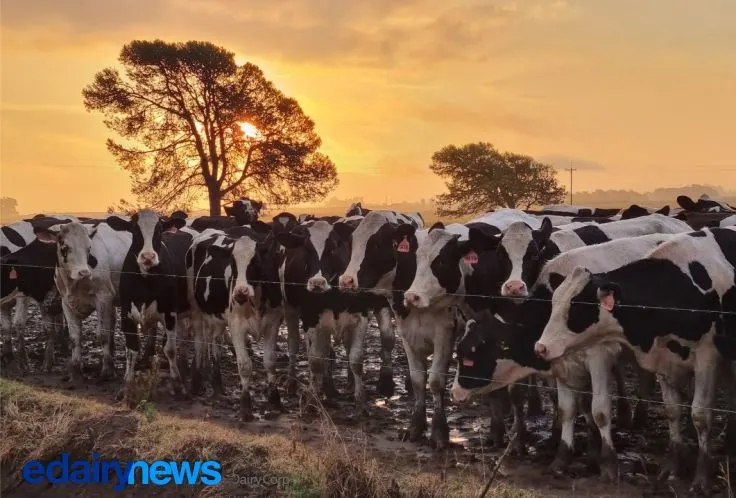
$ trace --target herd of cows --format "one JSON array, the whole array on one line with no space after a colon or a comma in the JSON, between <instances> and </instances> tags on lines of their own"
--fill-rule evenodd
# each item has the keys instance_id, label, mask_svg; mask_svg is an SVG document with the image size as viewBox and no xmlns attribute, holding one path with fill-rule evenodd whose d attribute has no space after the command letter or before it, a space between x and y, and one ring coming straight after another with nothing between
<instances>
[{"instance_id":1,"label":"herd of cows","mask_svg":"<svg viewBox=\"0 0 736 498\"><path fill-rule=\"evenodd\" d=\"M507 389L512 403L514 444L524 446L525 427L523 404L539 406L536 376L554 387L555 425L560 439L553 469L562 473L572 459L574 419L579 405L591 429L591 446L603 474L615 479L618 466L611 434L612 384L616 386L618 424L632 425L622 366L628 360L639 368L638 398L652 400L656 378L661 388L670 435L669 475L680 474L684 445L680 426L681 386L694 377L692 416L699 452L693 487L705 490L711 477L711 425L717 384L735 388L736 368L736 207L703 196L696 201L680 195L678 214L666 207L656 212L635 205L620 211L560 205L533 212L500 208L461 225L436 223L427 229L421 214L369 210L356 203L344 216L320 217L279 213L268 224L259 219L262 204L245 197L226 207L227 216L189 217L179 210L167 217L146 208L130 217L113 215L95 220L47 214L2 226L2 362L28 369L24 338L28 302L33 299L40 307L46 343L42 370L52 369L56 340L66 323L71 347L70 376L82 383L81 321L95 311L102 350L101 379L116 377L113 350L117 306L126 348L122 394L154 354L158 324L165 329L164 347L173 395L201 394L207 382L215 392L224 392L220 369L221 346L229 331L241 383L240 414L244 420L252 420L250 338L263 341L263 360L268 382L267 402L271 408L281 409L280 388L293 395L300 340L304 338L313 389L321 396L333 392L333 344L343 343L349 363L349 380L359 414L367 414L362 352L370 318L375 317L381 337L381 363L377 392L393 396L394 319L409 366L407 384L415 402L406 437L420 441L427 429L425 396L428 383L433 403L430 440L437 449L447 448L450 436L445 411L448 368L455 352L457 367L450 394L456 403L500 389ZM279 385L275 367L276 339L285 321L289 358L286 386ZM647 402L638 402L632 422L642 428L647 422ZM503 439L503 411L493 408L490 415ZM736 418L726 435L736 442ZM736 392L728 398L736 406Z\"/></svg>"}]
</instances>

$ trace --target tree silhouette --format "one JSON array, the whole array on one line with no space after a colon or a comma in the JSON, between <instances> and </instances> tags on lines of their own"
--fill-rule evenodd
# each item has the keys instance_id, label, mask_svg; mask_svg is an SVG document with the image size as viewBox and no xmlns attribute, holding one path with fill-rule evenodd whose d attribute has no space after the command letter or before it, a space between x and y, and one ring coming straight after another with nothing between
<instances>
[{"instance_id":1,"label":"tree silhouette","mask_svg":"<svg viewBox=\"0 0 736 498\"><path fill-rule=\"evenodd\" d=\"M335 166L327 156L318 152L322 142L314 129L314 123L302 110L296 101L276 89L257 66L249 63L239 66L234 62L234 54L209 42L167 43L161 40L141 41L136 40L124 46L118 58L124 73L108 67L95 75L94 81L83 89L84 104L88 111L97 111L103 114L106 126L122 137L122 142L107 139L107 147L132 178L132 192L141 203L161 210L188 207L206 190L211 215L219 215L223 204L245 195L258 195L269 202L283 204L320 200L336 187L338 182Z\"/></svg>"},{"instance_id":2,"label":"tree silhouette","mask_svg":"<svg viewBox=\"0 0 736 498\"><path fill-rule=\"evenodd\" d=\"M533 205L551 204L559 202L564 198L565 190L558 183L552 166L535 161L532 157L508 152L500 152L487 142L481 142L461 146L450 145L433 154L430 169L444 179L448 192L439 195L436 200L438 205L437 212L440 216L458 216L487 211L496 207L523 208L529 209Z\"/></svg>"}]
</instances>

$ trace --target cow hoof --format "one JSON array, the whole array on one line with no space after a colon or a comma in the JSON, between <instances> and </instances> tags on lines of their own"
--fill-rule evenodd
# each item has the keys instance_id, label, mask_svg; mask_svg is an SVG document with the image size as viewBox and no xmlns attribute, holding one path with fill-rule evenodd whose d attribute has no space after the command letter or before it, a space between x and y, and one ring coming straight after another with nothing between
<instances>
[{"instance_id":1,"label":"cow hoof","mask_svg":"<svg viewBox=\"0 0 736 498\"><path fill-rule=\"evenodd\" d=\"M512 441L510 451L511 455L518 457L523 457L527 455L527 450L523 438L517 437Z\"/></svg>"},{"instance_id":2,"label":"cow hoof","mask_svg":"<svg viewBox=\"0 0 736 498\"><path fill-rule=\"evenodd\" d=\"M252 404L251 397L248 391L244 390L241 394L240 401L240 414L242 422L249 422L255 420L252 412Z\"/></svg>"},{"instance_id":3,"label":"cow hoof","mask_svg":"<svg viewBox=\"0 0 736 498\"><path fill-rule=\"evenodd\" d=\"M404 436L403 440L407 440L411 442L417 442L421 440L424 436L427 426L426 420L426 416L424 412L416 412L412 417L409 427L406 432Z\"/></svg>"},{"instance_id":4,"label":"cow hoof","mask_svg":"<svg viewBox=\"0 0 736 498\"><path fill-rule=\"evenodd\" d=\"M438 419L437 415L433 417L431 428L431 434L430 441L432 445L436 450L441 451L445 449L449 446L449 427L443 413Z\"/></svg>"},{"instance_id":5,"label":"cow hoof","mask_svg":"<svg viewBox=\"0 0 736 498\"><path fill-rule=\"evenodd\" d=\"M126 393L125 387L123 387L118 390L115 396L115 400L119 402L124 401L125 397L125 391Z\"/></svg>"},{"instance_id":6,"label":"cow hoof","mask_svg":"<svg viewBox=\"0 0 736 498\"><path fill-rule=\"evenodd\" d=\"M382 367L380 371L378 380L377 389L378 394L387 397L393 396L394 392L393 370L388 368Z\"/></svg>"},{"instance_id":7,"label":"cow hoof","mask_svg":"<svg viewBox=\"0 0 736 498\"><path fill-rule=\"evenodd\" d=\"M606 464L600 463L600 469L601 479L606 482L614 483L618 482L618 466L614 463L610 464Z\"/></svg>"},{"instance_id":8,"label":"cow hoof","mask_svg":"<svg viewBox=\"0 0 736 498\"><path fill-rule=\"evenodd\" d=\"M329 377L325 377L323 384L323 392L325 397L329 399L333 399L338 397L339 393L334 385L334 381Z\"/></svg>"},{"instance_id":9,"label":"cow hoof","mask_svg":"<svg viewBox=\"0 0 736 498\"><path fill-rule=\"evenodd\" d=\"M550 466L549 470L556 476L562 476L565 472L569 466L572 460L573 454L573 450L564 443L560 443L557 454L554 461Z\"/></svg>"},{"instance_id":10,"label":"cow hoof","mask_svg":"<svg viewBox=\"0 0 736 498\"><path fill-rule=\"evenodd\" d=\"M270 386L268 389L268 394L267 401L269 408L276 411L283 412L284 410L278 389L274 386Z\"/></svg>"},{"instance_id":11,"label":"cow hoof","mask_svg":"<svg viewBox=\"0 0 736 498\"><path fill-rule=\"evenodd\" d=\"M49 359L48 357L44 359L44 361L41 366L41 370L45 373L51 373L51 372L53 368L54 362L53 358Z\"/></svg>"},{"instance_id":12,"label":"cow hoof","mask_svg":"<svg viewBox=\"0 0 736 498\"><path fill-rule=\"evenodd\" d=\"M69 371L70 377L70 383L76 386L81 386L84 381L81 365L74 365L70 367L70 373Z\"/></svg>"}]
</instances>

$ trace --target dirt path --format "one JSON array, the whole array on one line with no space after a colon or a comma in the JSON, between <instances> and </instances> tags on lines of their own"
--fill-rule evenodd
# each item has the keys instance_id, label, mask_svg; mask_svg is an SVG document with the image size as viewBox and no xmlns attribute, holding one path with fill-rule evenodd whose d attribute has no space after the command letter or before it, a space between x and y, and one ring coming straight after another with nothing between
<instances>
[{"instance_id":1,"label":"dirt path","mask_svg":"<svg viewBox=\"0 0 736 498\"><path fill-rule=\"evenodd\" d=\"M417 444L402 441L401 435L408 423L412 403L403 384L408 369L399 340L394 353L396 394L389 400L377 396L375 389L380 363L379 359L380 345L378 330L372 326L366 345L366 390L370 413L368 418L356 421L350 395L341 395L327 407L327 412L344 441L360 443L387 465L402 469L434 470L439 473L464 472L485 476L503 452L503 448L491 449L487 441L489 430L488 407L485 400L460 407L448 403L448 421L451 431L451 449L436 454L427 443ZM576 428L576 456L568 474L563 477L553 477L546 472L556 449L549 446L551 402L544 390L545 415L527 419L529 434L528 456L506 458L500 470L501 481L521 487L535 490L547 496L684 496L685 486L679 481L663 484L656 481L661 461L667 450L667 432L660 403L652 403L649 408L650 426L643 430L623 431L614 427L614 440L619 457L621 482L617 484L606 483L587 468L585 453L587 434L580 420ZM234 360L229 349L223 355L223 380L228 396L216 399L207 395L186 401L172 400L165 388L166 380L164 374L155 401L155 409L184 417L207 420L253 433L290 432L306 443L320 444L324 431L323 422L301 413L298 399L283 398L285 414L264 413L265 372L262 367L262 352L259 344L254 344L254 378L252 391L257 420L243 425L237 415L239 383ZM91 373L84 387L73 390L65 373L65 359L58 359L52 374L42 375L38 371L43 355L43 339L40 335L40 317L34 307L26 340L32 372L19 379L28 384L61 390L114 405L122 374L124 346L120 333L116 338L116 360L119 376L116 381L100 384ZM85 320L83 343L84 362L93 372L101 357L95 332L96 318ZM346 364L343 349L338 346L335 374L336 385L341 394L346 391ZM285 329L279 342L279 361L286 365ZM723 415L717 412L714 417L714 435L720 434L724 424ZM308 364L303 359L298 368L301 382L307 382ZM685 423L686 435L689 444L694 447L692 425ZM723 454L725 450L719 440L714 442L715 454ZM736 448L730 448L731 458L736 463ZM732 480L736 479L736 464L732 464ZM726 406L721 395L718 405ZM433 409L428 403L428 418ZM455 372L451 366L450 379Z\"/></svg>"}]
</instances>

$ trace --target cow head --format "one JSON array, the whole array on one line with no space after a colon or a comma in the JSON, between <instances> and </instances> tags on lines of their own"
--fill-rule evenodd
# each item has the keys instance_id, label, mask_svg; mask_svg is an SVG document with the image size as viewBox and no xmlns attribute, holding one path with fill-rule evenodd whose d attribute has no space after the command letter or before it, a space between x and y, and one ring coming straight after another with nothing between
<instances>
[{"instance_id":1,"label":"cow head","mask_svg":"<svg viewBox=\"0 0 736 498\"><path fill-rule=\"evenodd\" d=\"M157 213L150 209L143 209L131 217L130 222L117 216L108 217L106 222L115 231L129 231L132 235L132 242L130 251L134 256L141 273L146 274L159 265L160 261L159 253L162 246L162 232L182 228L185 224L185 220L181 218L175 218L167 219L159 217Z\"/></svg>"},{"instance_id":2,"label":"cow head","mask_svg":"<svg viewBox=\"0 0 736 498\"><path fill-rule=\"evenodd\" d=\"M229 290L229 307L242 306L253 302L256 296L255 285L262 275L261 268L262 264L258 236L254 231L249 232L240 232L236 235L217 235L212 237L212 242L207 249L216 267L222 272ZM196 285L208 285L203 278L201 282Z\"/></svg>"},{"instance_id":3,"label":"cow head","mask_svg":"<svg viewBox=\"0 0 736 498\"><path fill-rule=\"evenodd\" d=\"M367 213L365 213L361 202L356 202L358 203L353 203L347 211L345 217L358 216L363 216Z\"/></svg>"},{"instance_id":4,"label":"cow head","mask_svg":"<svg viewBox=\"0 0 736 498\"><path fill-rule=\"evenodd\" d=\"M503 233L497 248L499 275L503 282L501 286L501 295L505 297L523 298L529 296L529 290L537 278L546 259L545 254L545 248L552 232L552 225L549 219L545 217L539 230L534 230L523 222L512 223Z\"/></svg>"},{"instance_id":5,"label":"cow head","mask_svg":"<svg viewBox=\"0 0 736 498\"><path fill-rule=\"evenodd\" d=\"M615 309L620 301L621 293L619 286L594 275L584 267L578 266L559 284L552 297L552 308L549 320L541 336L534 346L535 353L544 360L551 361L570 353L588 347L606 338L623 332L622 328L614 314Z\"/></svg>"},{"instance_id":6,"label":"cow head","mask_svg":"<svg viewBox=\"0 0 736 498\"><path fill-rule=\"evenodd\" d=\"M382 214L375 212L370 212L361 221L352 233L351 240L352 247L349 262L345 270L339 279L340 290L351 291L359 289L390 289L397 265L397 258L401 255L415 253L417 245L416 240L413 236L414 228L407 224L400 225L390 223Z\"/></svg>"},{"instance_id":7,"label":"cow head","mask_svg":"<svg viewBox=\"0 0 736 498\"><path fill-rule=\"evenodd\" d=\"M71 280L81 280L89 278L97 264L97 259L91 254L92 240L96 233L97 228L77 222L47 227L39 226L33 227L39 241L50 244L56 244L57 260L58 267L67 274Z\"/></svg>"},{"instance_id":8,"label":"cow head","mask_svg":"<svg viewBox=\"0 0 736 498\"><path fill-rule=\"evenodd\" d=\"M462 258L462 254L458 241L461 235L452 233L444 229L433 226L419 244L416 253L416 272L412 283L404 295L404 306L413 306L419 308L425 308L437 300L447 295L458 292L462 281L460 262Z\"/></svg>"},{"instance_id":9,"label":"cow head","mask_svg":"<svg viewBox=\"0 0 736 498\"><path fill-rule=\"evenodd\" d=\"M235 218L239 225L249 225L257 220L263 207L263 203L244 197L232 202L232 206L225 206L224 208L227 215Z\"/></svg>"},{"instance_id":10,"label":"cow head","mask_svg":"<svg viewBox=\"0 0 736 498\"><path fill-rule=\"evenodd\" d=\"M296 283L305 283L308 292L323 293L331 290L338 276L347 265L350 253L350 241L349 236L354 227L344 222L332 225L325 221L319 220L299 226L288 232L282 232L277 235L278 242L287 249L285 264L285 278Z\"/></svg>"}]
</instances>

